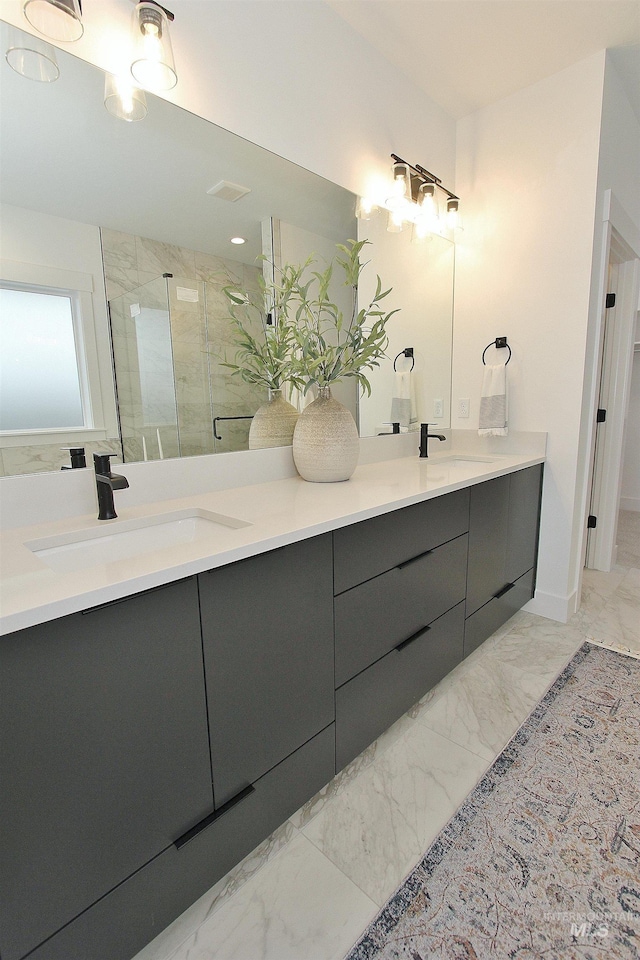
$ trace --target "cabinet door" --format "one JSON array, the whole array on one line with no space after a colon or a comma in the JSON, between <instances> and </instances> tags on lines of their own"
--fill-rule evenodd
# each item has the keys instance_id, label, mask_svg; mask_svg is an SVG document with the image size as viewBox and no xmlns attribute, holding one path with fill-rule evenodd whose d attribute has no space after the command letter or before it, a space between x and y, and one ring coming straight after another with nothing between
<instances>
[{"instance_id":1,"label":"cabinet door","mask_svg":"<svg viewBox=\"0 0 640 960\"><path fill-rule=\"evenodd\" d=\"M333 678L334 674L331 534L322 535L199 576L215 802L219 808L334 720Z\"/></svg>"},{"instance_id":2,"label":"cabinet door","mask_svg":"<svg viewBox=\"0 0 640 960\"><path fill-rule=\"evenodd\" d=\"M509 488L510 476L508 475L475 485L471 489L466 613L467 617L488 601L506 585L506 573L507 534L509 513Z\"/></svg>"},{"instance_id":3,"label":"cabinet door","mask_svg":"<svg viewBox=\"0 0 640 960\"><path fill-rule=\"evenodd\" d=\"M183 832L210 812L213 804L196 580L192 578L124 600L12 634L0 640L0 698L2 793L0 817L0 908L3 960L14 960L28 952L170 845Z\"/></svg>"},{"instance_id":4,"label":"cabinet door","mask_svg":"<svg viewBox=\"0 0 640 960\"><path fill-rule=\"evenodd\" d=\"M514 583L526 572L535 566L537 551L542 477L542 464L510 474L508 533L505 581Z\"/></svg>"}]
</instances>

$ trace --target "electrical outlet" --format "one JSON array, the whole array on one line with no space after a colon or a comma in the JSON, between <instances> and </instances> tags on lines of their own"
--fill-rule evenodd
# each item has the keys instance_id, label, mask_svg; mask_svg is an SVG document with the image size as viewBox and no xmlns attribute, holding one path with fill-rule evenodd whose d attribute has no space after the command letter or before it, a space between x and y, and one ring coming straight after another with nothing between
<instances>
[{"instance_id":1,"label":"electrical outlet","mask_svg":"<svg viewBox=\"0 0 640 960\"><path fill-rule=\"evenodd\" d=\"M443 399L434 399L433 404L433 416L437 418L443 418Z\"/></svg>"},{"instance_id":2,"label":"electrical outlet","mask_svg":"<svg viewBox=\"0 0 640 960\"><path fill-rule=\"evenodd\" d=\"M458 414L459 418L469 418L470 412L470 398L458 399Z\"/></svg>"}]
</instances>

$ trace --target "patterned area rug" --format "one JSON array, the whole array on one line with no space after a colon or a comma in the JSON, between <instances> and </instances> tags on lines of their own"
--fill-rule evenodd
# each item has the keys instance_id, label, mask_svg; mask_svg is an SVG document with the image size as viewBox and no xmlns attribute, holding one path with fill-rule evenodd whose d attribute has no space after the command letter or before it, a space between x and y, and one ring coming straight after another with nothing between
<instances>
[{"instance_id":1,"label":"patterned area rug","mask_svg":"<svg viewBox=\"0 0 640 960\"><path fill-rule=\"evenodd\" d=\"M640 661L585 643L541 702L349 955L347 960L562 960L636 960L640 957Z\"/></svg>"}]
</instances>

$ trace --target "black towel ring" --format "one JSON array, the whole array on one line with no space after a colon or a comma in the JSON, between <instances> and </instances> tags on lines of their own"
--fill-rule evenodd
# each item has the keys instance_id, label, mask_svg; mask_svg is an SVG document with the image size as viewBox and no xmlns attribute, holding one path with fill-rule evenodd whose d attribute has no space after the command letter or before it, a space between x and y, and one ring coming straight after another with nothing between
<instances>
[{"instance_id":1,"label":"black towel ring","mask_svg":"<svg viewBox=\"0 0 640 960\"><path fill-rule=\"evenodd\" d=\"M483 365L486 365L485 360L485 356L489 348L493 346L499 349L505 348L509 350L509 355L505 363L505 367L509 362L512 355L511 347L508 345L506 337L499 337L486 346L482 355L482 361Z\"/></svg>"},{"instance_id":2,"label":"black towel ring","mask_svg":"<svg viewBox=\"0 0 640 960\"><path fill-rule=\"evenodd\" d=\"M410 347L401 351L395 358L393 364L394 371L398 372L397 371L396 364L398 358L402 356L407 358L411 358L412 364L410 370L411 372L414 368L415 364L414 352L414 348Z\"/></svg>"}]
</instances>

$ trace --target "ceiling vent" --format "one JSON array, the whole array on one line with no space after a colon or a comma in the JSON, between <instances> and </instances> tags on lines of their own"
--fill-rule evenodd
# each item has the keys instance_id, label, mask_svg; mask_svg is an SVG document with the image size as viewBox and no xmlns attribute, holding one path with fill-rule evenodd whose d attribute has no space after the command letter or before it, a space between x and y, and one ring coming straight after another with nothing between
<instances>
[{"instance_id":1,"label":"ceiling vent","mask_svg":"<svg viewBox=\"0 0 640 960\"><path fill-rule=\"evenodd\" d=\"M232 182L222 180L214 186L207 190L208 195L224 200L234 202L252 191L251 189Z\"/></svg>"}]
</instances>

